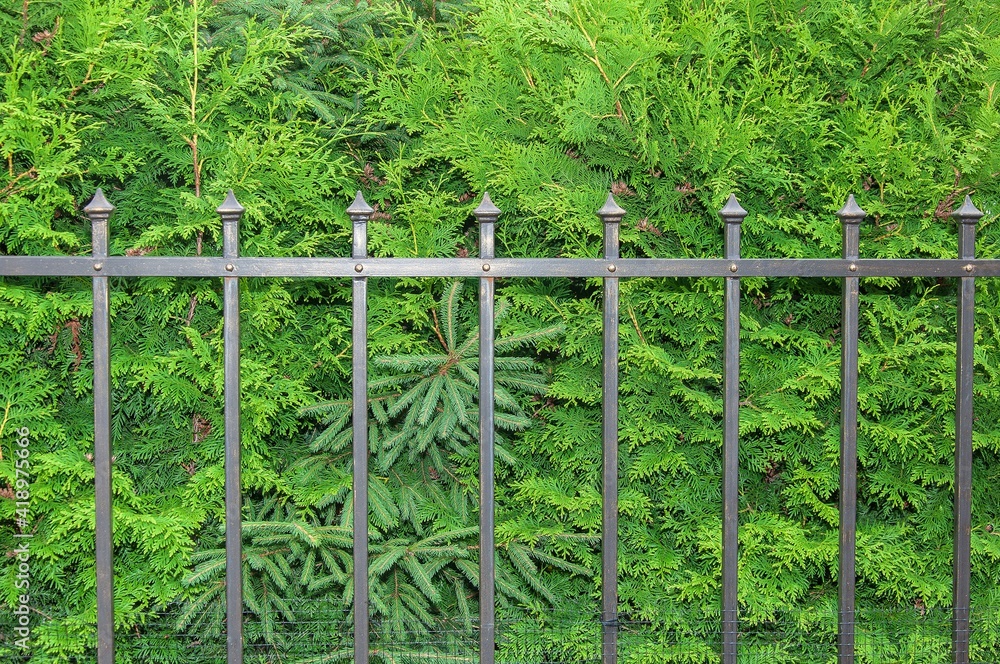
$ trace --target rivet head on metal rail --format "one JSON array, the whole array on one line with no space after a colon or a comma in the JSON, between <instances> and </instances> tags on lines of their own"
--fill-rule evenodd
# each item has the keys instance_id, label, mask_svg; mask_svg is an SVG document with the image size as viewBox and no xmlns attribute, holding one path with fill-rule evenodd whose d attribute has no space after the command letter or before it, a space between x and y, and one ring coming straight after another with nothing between
<instances>
[{"instance_id":1,"label":"rivet head on metal rail","mask_svg":"<svg viewBox=\"0 0 1000 664\"><path fill-rule=\"evenodd\" d=\"M848 269L852 272L856 272L858 268L856 264L852 263L853 264L850 264Z\"/></svg>"},{"instance_id":2,"label":"rivet head on metal rail","mask_svg":"<svg viewBox=\"0 0 1000 664\"><path fill-rule=\"evenodd\" d=\"M491 268L489 263L484 263L482 266L482 270L485 272L489 272Z\"/></svg>"},{"instance_id":3,"label":"rivet head on metal rail","mask_svg":"<svg viewBox=\"0 0 1000 664\"><path fill-rule=\"evenodd\" d=\"M93 268L95 271L101 271L103 268L103 264L99 262L95 262L97 263L94 263Z\"/></svg>"},{"instance_id":4,"label":"rivet head on metal rail","mask_svg":"<svg viewBox=\"0 0 1000 664\"><path fill-rule=\"evenodd\" d=\"M356 264L354 268L355 272L360 273L364 270L364 268L363 264L358 263L360 264Z\"/></svg>"},{"instance_id":5,"label":"rivet head on metal rail","mask_svg":"<svg viewBox=\"0 0 1000 664\"><path fill-rule=\"evenodd\" d=\"M738 265L734 263L732 264L731 264L729 269L730 269L731 272L736 273L738 270Z\"/></svg>"},{"instance_id":6,"label":"rivet head on metal rail","mask_svg":"<svg viewBox=\"0 0 1000 664\"><path fill-rule=\"evenodd\" d=\"M234 264L230 263L229 263L225 265L225 270L229 272L233 272L235 268Z\"/></svg>"},{"instance_id":7,"label":"rivet head on metal rail","mask_svg":"<svg viewBox=\"0 0 1000 664\"><path fill-rule=\"evenodd\" d=\"M615 264L610 264L607 266L607 270L612 273L616 272L616 268L617 269Z\"/></svg>"},{"instance_id":8,"label":"rivet head on metal rail","mask_svg":"<svg viewBox=\"0 0 1000 664\"><path fill-rule=\"evenodd\" d=\"M970 264L969 264L965 266L965 271L969 273L970 273L974 271L974 266Z\"/></svg>"}]
</instances>

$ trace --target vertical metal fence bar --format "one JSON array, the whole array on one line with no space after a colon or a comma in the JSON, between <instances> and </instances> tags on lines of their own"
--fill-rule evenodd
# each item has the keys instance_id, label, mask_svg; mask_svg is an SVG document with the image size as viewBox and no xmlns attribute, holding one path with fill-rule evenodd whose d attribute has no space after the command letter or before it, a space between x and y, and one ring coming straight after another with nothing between
<instances>
[{"instance_id":1,"label":"vertical metal fence bar","mask_svg":"<svg viewBox=\"0 0 1000 664\"><path fill-rule=\"evenodd\" d=\"M353 512L354 664L368 664L369 652L368 505L368 431L367 390L368 386L367 363L367 277L353 277L352 318L352 357L353 491L354 497ZM367 203L359 190L352 205L346 210L353 224L352 258L362 259L367 257L367 222L374 210ZM359 273L363 267L359 263L356 269Z\"/></svg>"},{"instance_id":2,"label":"vertical metal fence bar","mask_svg":"<svg viewBox=\"0 0 1000 664\"><path fill-rule=\"evenodd\" d=\"M618 531L618 408L619 404L618 381L619 329L619 280L615 277L605 277L603 299L603 433L602 569L602 664L613 664L617 663L618 617L617 571ZM604 259L610 261L619 259L619 225L625 213L610 193L604 205L597 213L604 225ZM607 268L610 273L614 273L617 267L611 261Z\"/></svg>"},{"instance_id":3,"label":"vertical metal fence bar","mask_svg":"<svg viewBox=\"0 0 1000 664\"><path fill-rule=\"evenodd\" d=\"M227 664L241 664L243 660L243 635L241 478L240 370L239 280L235 277L224 277L224 314L223 318L224 358L225 482L226 582ZM234 259L238 257L238 223L244 210L230 189L225 200L217 209L223 223L223 258ZM231 264L227 264L226 269L231 272Z\"/></svg>"},{"instance_id":4,"label":"vertical metal fence bar","mask_svg":"<svg viewBox=\"0 0 1000 664\"><path fill-rule=\"evenodd\" d=\"M858 369L859 278L846 276L843 283L841 336L842 340L841 382L839 541L839 557L838 580L839 587L838 664L853 664L855 656L855 624L857 475ZM859 255L860 224L867 215L850 194L845 204L837 213L842 225L843 258L857 260Z\"/></svg>"},{"instance_id":5,"label":"vertical metal fence bar","mask_svg":"<svg viewBox=\"0 0 1000 664\"><path fill-rule=\"evenodd\" d=\"M480 322L479 412L480 443L480 664L493 664L495 660L495 503L494 480L494 311L495 286L493 277L481 277L480 282ZM501 211L492 202L487 192L474 214L480 225L480 257L484 260L483 271L489 272L488 260L495 257L495 225Z\"/></svg>"},{"instance_id":6,"label":"vertical metal fence bar","mask_svg":"<svg viewBox=\"0 0 1000 664\"><path fill-rule=\"evenodd\" d=\"M961 278L957 317L956 378L956 402L955 425L956 430L955 471L953 581L953 664L969 664L970 622L972 453L974 344L974 314L975 280L969 267L970 276ZM967 196L962 206L952 214L958 223L958 251L960 259L972 259L975 255L975 224L983 215Z\"/></svg>"},{"instance_id":7,"label":"vertical metal fence bar","mask_svg":"<svg viewBox=\"0 0 1000 664\"><path fill-rule=\"evenodd\" d=\"M723 495L723 509L722 614L722 659L724 664L736 664L738 640L738 518L739 418L740 328L740 277L733 276L725 279L724 308L724 386ZM740 256L740 238L741 224L747 213L739 204L735 196L731 194L726 204L718 213L725 223L724 258L737 260Z\"/></svg>"},{"instance_id":8,"label":"vertical metal fence bar","mask_svg":"<svg viewBox=\"0 0 1000 664\"><path fill-rule=\"evenodd\" d=\"M97 664L112 664L114 660L113 554L113 548L110 396L110 310L108 277L94 276L93 281L93 349L95 508L95 548L97 611ZM101 189L97 189L93 198L84 210L92 224L92 252L95 274L99 273L103 267L102 261L108 256L108 219L115 208L106 199Z\"/></svg>"}]
</instances>

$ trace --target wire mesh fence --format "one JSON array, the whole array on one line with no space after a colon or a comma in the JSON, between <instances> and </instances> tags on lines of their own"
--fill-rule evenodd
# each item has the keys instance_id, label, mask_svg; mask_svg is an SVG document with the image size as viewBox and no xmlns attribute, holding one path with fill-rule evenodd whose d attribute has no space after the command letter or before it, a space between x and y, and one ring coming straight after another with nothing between
<instances>
[{"instance_id":1,"label":"wire mesh fence","mask_svg":"<svg viewBox=\"0 0 1000 664\"><path fill-rule=\"evenodd\" d=\"M354 641L352 616L340 605L325 601L291 602L244 613L244 661L248 664L320 664L352 661ZM498 613L496 661L508 664L582 664L601 661L602 624L598 612L548 611ZM944 664L951 661L951 613L949 609L901 608L861 608L856 616L856 661L860 664ZM704 664L720 662L722 637L718 615L678 608L647 619L624 619L619 622L617 650L620 662L631 664ZM837 659L837 611L802 609L759 618L741 616L737 660L742 664L833 664ZM209 620L186 622L180 609L172 608L156 614L144 626L116 634L116 661L139 664L224 664L226 660L226 635L221 613ZM375 619L371 622L371 660L391 664L475 664L479 662L479 626L476 618L429 617L420 623ZM1000 609L974 608L971 621L971 663L982 664L1000 663ZM13 648L11 625L5 620L0 629L0 659L6 662L93 661L92 653L78 659L62 657L57 653ZM34 628L36 633L56 627L43 621Z\"/></svg>"}]
</instances>

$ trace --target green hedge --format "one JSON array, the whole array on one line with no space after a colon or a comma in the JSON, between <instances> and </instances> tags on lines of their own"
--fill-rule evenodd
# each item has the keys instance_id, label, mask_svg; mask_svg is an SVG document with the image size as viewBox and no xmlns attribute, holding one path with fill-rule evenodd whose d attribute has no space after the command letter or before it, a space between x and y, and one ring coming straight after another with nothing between
<instances>
[{"instance_id":1,"label":"green hedge","mask_svg":"<svg viewBox=\"0 0 1000 664\"><path fill-rule=\"evenodd\" d=\"M733 191L747 208L742 254L751 257L832 257L840 254L840 225L832 214L852 191L870 215L862 227L863 257L954 257L957 235L947 213L968 193L987 214L978 227L978 255L1000 255L1000 9L993 0L840 2L584 0L381 3L73 0L0 9L3 95L0 99L0 254L87 254L90 229L79 209L99 185L118 208L110 226L112 254L219 255L221 225L213 210L231 187L246 207L239 243L244 256L349 255L351 226L343 210L358 186L377 209L368 234L378 256L475 256L478 232L470 213L486 188L503 212L497 227L499 256L598 256L602 242L597 210L610 188L628 213L621 227L623 256L700 257L721 255L722 227L714 212ZM121 662L214 661L223 640L221 284L210 279L112 279L116 613ZM350 287L345 280L247 280L242 285L245 564L249 654L255 662L349 653L350 574ZM449 279L372 281L370 297L373 641L381 660L410 661L440 651L466 657L477 611L476 290ZM497 523L502 659L528 662L593 660L600 579L600 283L596 280L504 280L499 283ZM721 574L721 283L717 280L632 279L621 283L621 600L627 661L715 661ZM740 600L748 660L830 661L836 629L840 285L834 279L743 279L740 489ZM955 284L949 280L864 279L861 294L858 580L863 662L946 661L951 585ZM32 431L34 662L93 660L94 618L90 283L85 279L5 278L0 283L1 488L12 481L11 430ZM977 288L973 520L973 602L985 617L976 624L975 657L995 661L1000 631L1000 513L1000 288L984 279ZM13 567L3 565L0 606L5 616L16 599ZM0 654L16 654L8 624L0 620ZM12 524L15 503L3 494L0 518ZM14 549L13 527L0 532L4 550Z\"/></svg>"}]
</instances>

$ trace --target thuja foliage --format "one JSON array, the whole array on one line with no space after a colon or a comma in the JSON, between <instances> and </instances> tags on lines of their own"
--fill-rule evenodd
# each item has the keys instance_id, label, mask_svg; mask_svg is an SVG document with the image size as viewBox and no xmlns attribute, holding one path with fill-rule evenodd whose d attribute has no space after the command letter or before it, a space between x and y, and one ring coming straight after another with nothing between
<instances>
[{"instance_id":1,"label":"thuja foliage","mask_svg":"<svg viewBox=\"0 0 1000 664\"><path fill-rule=\"evenodd\" d=\"M996 210L1000 118L996 88L1000 75L998 25L990 4L606 1L537 3L482 2L482 13L447 32L413 25L371 47L380 74L369 81L377 119L402 125L413 138L405 150L383 160L385 171L401 181L385 194L393 201L407 187L455 193L488 185L507 215L498 232L503 255L599 256L602 228L592 213L610 186L629 213L622 227L622 253L629 256L707 256L721 253L721 224L713 213L728 192L736 191L752 212L744 226L744 256L822 257L840 254L840 227L831 213L854 190L871 216L861 231L863 256L955 256L955 232L946 215L960 196L972 192L988 210ZM817 615L812 641L833 641L836 605L839 322L838 284L814 281L745 279L744 284L740 513L741 527L740 604L749 629ZM656 620L682 606L718 617L720 543L721 283L634 279L622 285L622 531L620 599L626 616ZM860 606L946 607L950 603L954 286L948 282L872 280L862 284L858 577ZM526 432L543 472L507 489L500 502L529 499L551 525L593 534L599 525L599 300L592 284L509 284L501 291L529 310L553 309L568 327L554 370L545 425ZM979 291L975 437L974 602L983 608L997 603L996 474L997 470L995 286L983 282ZM996 246L995 216L980 225L979 253L989 256ZM411 29L421 35L421 49L409 48Z\"/></svg>"},{"instance_id":2,"label":"thuja foliage","mask_svg":"<svg viewBox=\"0 0 1000 664\"><path fill-rule=\"evenodd\" d=\"M497 226L498 256L598 256L602 239L596 210L610 187L628 212L621 229L623 256L718 256L722 229L714 212L732 190L749 210L742 249L745 256L830 257L840 253L840 228L832 213L852 191L870 215L862 228L862 256L953 257L957 247L948 212L968 192L987 213L979 227L978 254L999 256L996 217L1000 188L1000 14L990 0L863 2L605 0L376 3L176 0L26 2L1 9L0 253L86 255L90 229L80 210L98 185L119 209L110 222L113 255L219 255L221 225L213 210L231 187L247 209L239 228L242 255L349 255L351 229L343 208L359 186L377 209L369 226L370 251L378 256L466 256L479 251L471 210L487 187L504 212ZM224 643L221 287L215 280L112 279L115 584L119 659L126 662L214 661ZM351 647L350 287L339 280L246 280L242 281L244 585L248 658L258 662L348 657ZM371 573L374 657L407 662L441 651L473 657L478 581L478 337L475 293L460 281L402 279L369 284ZM599 652L600 415L600 284L591 280L510 280L497 286L497 543L501 656L514 661L583 661ZM632 661L714 662L719 612L721 543L721 284L714 280L631 280L621 283L621 600L623 657ZM739 601L747 655L785 661L828 661L836 630L840 285L834 281L743 279ZM865 661L942 661L948 625L902 626L867 610L934 614L950 605L955 286L951 281L867 279L861 285L858 583ZM28 278L0 282L0 511L14 524L12 431L28 426L32 442L32 662L92 661L95 638L90 282L76 279ZM1000 606L1000 458L997 286L981 279L977 287L972 596L977 609ZM996 660L1000 623L977 623L976 657ZM3 566L3 613L15 604L14 569ZM17 655L8 624L0 622L0 653ZM17 527L0 532L9 552Z\"/></svg>"},{"instance_id":3,"label":"thuja foliage","mask_svg":"<svg viewBox=\"0 0 1000 664\"><path fill-rule=\"evenodd\" d=\"M371 173L356 156L371 139L392 140L394 129L374 134L359 111L356 88L366 68L355 47L379 27L384 10L351 4L82 3L54 6L31 3L6 19L4 252L31 254L87 252L89 229L79 210L95 184L103 185L119 209L111 225L112 253L132 255L199 255L219 252L218 199L227 186L236 189L247 210L241 224L241 252L246 255L344 255L350 248L343 196ZM218 284L196 280L146 279L113 283L116 622L122 661L168 661L213 654L207 645L222 643L222 434L221 299ZM246 282L243 297L243 450L247 638L264 659L281 654L292 639L287 626L309 623L319 600L340 612L322 648L350 648L342 622L351 606L350 460L336 413L350 385L350 316L344 282ZM382 378L373 383L372 612L381 634L427 634L441 617L456 614L469 625L477 614L476 391L478 332L464 323L474 311L474 297L458 283L372 284L372 365ZM91 401L89 283L32 278L3 284L5 431L28 426L33 436L33 601L40 612L29 655L35 661L89 659L95 642ZM562 326L514 312L500 320L500 427L512 435L528 427L551 372L532 357L538 344L551 344ZM520 606L549 605L559 597L547 571L586 575L588 570L541 545L563 534L513 531L501 536L500 600ZM421 237L426 252L450 251L473 204L466 201L464 214L413 203L434 232ZM411 252L413 234L388 228L372 230L373 251L397 255ZM5 568L4 603L15 605L14 568ZM511 470L516 460L501 436L502 465ZM14 495L4 495L5 515L13 526ZM14 485L12 459L5 455L5 486ZM429 387L403 365L427 371ZM5 654L19 653L4 630ZM13 528L4 531L8 550L14 547Z\"/></svg>"}]
</instances>

